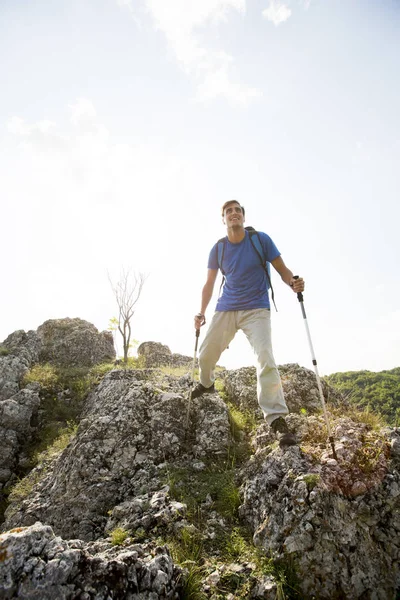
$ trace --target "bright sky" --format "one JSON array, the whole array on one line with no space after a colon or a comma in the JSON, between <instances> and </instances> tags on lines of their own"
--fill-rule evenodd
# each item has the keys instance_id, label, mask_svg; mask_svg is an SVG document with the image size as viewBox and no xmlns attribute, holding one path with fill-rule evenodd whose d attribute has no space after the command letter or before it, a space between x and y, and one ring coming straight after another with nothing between
<instances>
[{"instance_id":1,"label":"bright sky","mask_svg":"<svg viewBox=\"0 0 400 600\"><path fill-rule=\"evenodd\" d=\"M400 1L330 0L40 0L0 1L0 169L1 217L0 251L2 256L0 341L16 329L35 329L49 318L81 317L103 330L117 311L106 272L116 279L123 267L149 274L132 323L134 337L141 342L151 340L167 344L171 350L192 356L194 347L193 315L199 310L210 248L225 233L219 209L226 199L237 198L246 208L247 224L271 235L288 267L306 279L305 306L320 373L364 369L376 371L400 366L400 201ZM277 363L295 362L312 369L311 357L298 299L273 273L278 313L273 312L273 343ZM253 364L253 355L241 332L219 361L228 369ZM211 319L216 297L210 303L207 318Z\"/></svg>"}]
</instances>

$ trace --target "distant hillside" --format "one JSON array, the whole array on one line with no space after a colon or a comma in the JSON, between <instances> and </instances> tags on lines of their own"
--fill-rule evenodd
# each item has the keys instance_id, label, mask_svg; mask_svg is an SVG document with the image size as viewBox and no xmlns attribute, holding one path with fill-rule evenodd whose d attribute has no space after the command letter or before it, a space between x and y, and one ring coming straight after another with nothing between
<instances>
[{"instance_id":1,"label":"distant hillside","mask_svg":"<svg viewBox=\"0 0 400 600\"><path fill-rule=\"evenodd\" d=\"M327 382L342 393L357 406L365 409L368 408L374 412L381 414L390 425L400 426L400 366L391 370L386 370L379 372L361 371L343 372L335 373L325 377L324 378Z\"/></svg>"}]
</instances>

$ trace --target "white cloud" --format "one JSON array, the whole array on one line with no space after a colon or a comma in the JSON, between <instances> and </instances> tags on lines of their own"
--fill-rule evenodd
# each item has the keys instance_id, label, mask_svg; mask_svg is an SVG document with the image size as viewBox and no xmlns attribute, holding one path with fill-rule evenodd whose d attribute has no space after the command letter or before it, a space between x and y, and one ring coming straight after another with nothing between
<instances>
[{"instance_id":1,"label":"white cloud","mask_svg":"<svg viewBox=\"0 0 400 600\"><path fill-rule=\"evenodd\" d=\"M22 118L14 116L7 123L7 127L10 133L21 136L30 136L36 133L42 134L46 134L52 131L54 127L54 123L48 120L44 120L40 121L33 125L29 126L26 124Z\"/></svg>"},{"instance_id":2,"label":"white cloud","mask_svg":"<svg viewBox=\"0 0 400 600\"><path fill-rule=\"evenodd\" d=\"M93 104L88 98L80 98L68 107L70 115L69 125L64 129L46 119L33 123L27 123L18 116L12 117L7 124L7 129L15 138L17 148L24 150L20 155L32 168L32 180L29 184L21 181L21 186L27 185L30 190L46 188L41 198L51 198L50 190L61 188L58 199L64 198L67 206L76 205L82 210L87 206L111 202L117 205L124 205L127 197L144 198L143 211L146 213L149 203L157 204L161 194L171 186L175 188L177 179L186 180L186 175L181 175L189 170L185 158L175 156L169 152L165 154L162 147L156 141L138 145L115 143L107 127L100 120ZM12 138L7 141L13 147Z\"/></svg>"},{"instance_id":3,"label":"white cloud","mask_svg":"<svg viewBox=\"0 0 400 600\"><path fill-rule=\"evenodd\" d=\"M282 3L277 0L270 0L268 8L262 11L262 15L276 26L288 20L292 13L291 9L286 5Z\"/></svg>"},{"instance_id":4,"label":"white cloud","mask_svg":"<svg viewBox=\"0 0 400 600\"><path fill-rule=\"evenodd\" d=\"M96 110L92 102L85 98L79 98L74 105L69 105L71 116L70 121L75 125L79 125L83 123L92 123L96 120L97 114Z\"/></svg>"},{"instance_id":5,"label":"white cloud","mask_svg":"<svg viewBox=\"0 0 400 600\"><path fill-rule=\"evenodd\" d=\"M230 81L227 73L225 69L221 68L222 69L207 72L202 83L199 84L198 89L200 98L204 101L210 101L219 96L229 99L230 104L246 106L251 100L261 96L261 92L256 88L252 88Z\"/></svg>"},{"instance_id":6,"label":"white cloud","mask_svg":"<svg viewBox=\"0 0 400 600\"><path fill-rule=\"evenodd\" d=\"M232 70L234 63L234 58L222 50L211 49L207 43L207 35L211 27L227 21L230 12L234 11L244 15L246 11L246 0L175 0L145 0L147 9L154 20L156 29L163 32L172 51L184 70L197 84L198 100L209 101L218 97L223 97L233 104L245 105L253 99L260 96L261 92L240 82L232 80ZM119 5L125 4L132 8L132 0L118 0Z\"/></svg>"}]
</instances>

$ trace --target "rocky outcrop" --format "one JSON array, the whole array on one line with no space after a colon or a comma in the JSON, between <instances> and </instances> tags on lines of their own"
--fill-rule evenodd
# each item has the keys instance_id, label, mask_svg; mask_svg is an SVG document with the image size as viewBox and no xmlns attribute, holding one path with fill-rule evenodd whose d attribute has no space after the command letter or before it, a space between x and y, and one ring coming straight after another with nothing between
<instances>
[{"instance_id":1,"label":"rocky outcrop","mask_svg":"<svg viewBox=\"0 0 400 600\"><path fill-rule=\"evenodd\" d=\"M315 373L308 369L295 364L287 364L278 366L286 402L290 412L305 412L310 414L321 411L321 403ZM256 411L261 419L262 415L257 400L257 383L255 367L245 367L235 370L228 370L221 374L225 384L225 389L228 399L242 410ZM344 405L345 401L339 393L322 381L323 392L326 403L335 406Z\"/></svg>"},{"instance_id":2,"label":"rocky outcrop","mask_svg":"<svg viewBox=\"0 0 400 600\"><path fill-rule=\"evenodd\" d=\"M39 360L40 346L40 341L35 331L30 331L26 332L22 330L18 330L8 336L1 345L8 350L9 353L23 360L28 367Z\"/></svg>"},{"instance_id":3,"label":"rocky outcrop","mask_svg":"<svg viewBox=\"0 0 400 600\"><path fill-rule=\"evenodd\" d=\"M31 439L35 429L34 425L40 403L38 392L30 389L23 389L10 398L0 402L0 494L4 487L11 484L17 467L21 462L21 451Z\"/></svg>"},{"instance_id":4,"label":"rocky outcrop","mask_svg":"<svg viewBox=\"0 0 400 600\"><path fill-rule=\"evenodd\" d=\"M20 387L20 383L23 376L33 364L39 360L40 342L37 335L33 330L26 333L21 329L8 336L1 346L6 351L3 356L0 356L0 401L9 398L19 391Z\"/></svg>"},{"instance_id":5,"label":"rocky outcrop","mask_svg":"<svg viewBox=\"0 0 400 600\"><path fill-rule=\"evenodd\" d=\"M284 451L272 447L269 443L267 426L259 428L256 443L257 451L243 470L243 503L240 510L242 516L254 530L254 542L277 559L294 564L304 598L339 599L367 598L373 600L393 598L400 583L400 483L399 465L400 430L382 430L376 433L366 424L344 417L333 420L333 432L338 460L334 460L330 451L325 447L326 429L323 418L292 415L288 419L291 429L297 433L302 445L288 448Z\"/></svg>"},{"instance_id":6,"label":"rocky outcrop","mask_svg":"<svg viewBox=\"0 0 400 600\"><path fill-rule=\"evenodd\" d=\"M161 391L162 378L151 384L151 379L157 379L157 372L153 370L114 370L109 373L87 400L86 407L76 437L55 463L49 467L26 500L17 506L11 504L6 513L6 528L32 524L38 521L51 525L59 535L66 537L71 535L86 540L96 539L104 535L108 512L117 505L133 499L145 492L151 495L163 488L159 469L168 461L178 462L188 457L204 458L226 454L230 441L230 428L227 408L217 394L191 402L190 427L186 428L187 408L187 389L177 387L175 393Z\"/></svg>"},{"instance_id":7,"label":"rocky outcrop","mask_svg":"<svg viewBox=\"0 0 400 600\"><path fill-rule=\"evenodd\" d=\"M333 458L313 372L291 364L279 368L291 414L286 418L300 445L280 450L274 434L262 418L256 399L255 369L247 368L223 373L226 394L233 405L246 413L260 415L245 432L218 394L205 395L188 404L190 375L176 378L156 368L113 370L107 374L86 400L78 431L67 447L57 456L30 472L25 499L11 502L2 529L29 527L0 536L0 568L4 559L8 560L3 580L0 573L0 593L6 597L81 598L171 598L180 593L175 569L167 549L156 550L155 538L176 540L183 533L197 536L204 548L230 536L233 512L225 513L229 501L239 510L241 527L247 525L266 561L271 556L282 573L296 570L296 597L335 600L393 600L400 585L400 429L382 428L372 415L349 410L327 386L324 390L328 407L335 407L329 415L337 459ZM252 560L224 563L218 548L216 566L202 565L204 576L202 590L206 598L235 599L234 586L240 581L248 584L246 597L273 600L282 595L282 588L270 569L260 575ZM112 547L108 535L114 528L122 528L130 534L124 547ZM172 356L156 347L141 354L158 364ZM186 487L196 499L195 508L176 492ZM219 485L235 470L237 488L231 479L218 499ZM235 447L246 442L253 449L241 458ZM217 476L205 491L202 487L214 468ZM8 411L6 418L11 426L14 412ZM153 564L158 555L164 567Z\"/></svg>"},{"instance_id":8,"label":"rocky outcrop","mask_svg":"<svg viewBox=\"0 0 400 600\"><path fill-rule=\"evenodd\" d=\"M193 359L189 357L176 353L172 353L168 346L155 342L143 342L138 348L138 356L142 358L145 367L157 367L166 366L175 367L186 366L189 368L192 363Z\"/></svg>"},{"instance_id":9,"label":"rocky outcrop","mask_svg":"<svg viewBox=\"0 0 400 600\"><path fill-rule=\"evenodd\" d=\"M63 318L65 319L48 320L38 328L37 334L41 344L40 362L48 362L60 366L77 367L89 367L100 363L114 361L116 355L113 340L112 333L108 331L99 332L95 326L88 322L81 319Z\"/></svg>"},{"instance_id":10,"label":"rocky outcrop","mask_svg":"<svg viewBox=\"0 0 400 600\"><path fill-rule=\"evenodd\" d=\"M98 600L135 598L137 600L171 600L179 598L182 584L182 570L173 564L168 548L127 543L122 546L114 546L108 541L86 544L79 540L66 541L55 535L51 527L37 523L30 527L16 529L0 536L0 593L2 599L21 598L28 600L64 600L76 598L87 600L94 597Z\"/></svg>"},{"instance_id":11,"label":"rocky outcrop","mask_svg":"<svg viewBox=\"0 0 400 600\"><path fill-rule=\"evenodd\" d=\"M41 400L39 384L31 383L24 387L24 377L31 367L37 363L50 361L59 366L90 366L106 360L113 360L115 356L111 332L99 333L93 325L79 319L61 319L47 321L35 331L26 332L19 330L8 336L1 345L0 366L0 509L2 504L4 493L26 469L29 465L29 457L25 455L25 450L37 432Z\"/></svg>"},{"instance_id":12,"label":"rocky outcrop","mask_svg":"<svg viewBox=\"0 0 400 600\"><path fill-rule=\"evenodd\" d=\"M15 472L21 460L21 451L31 439L35 431L40 400L36 385L20 390L21 382L23 377L29 369L39 359L40 343L35 332L16 331L7 338L2 344L7 353L0 357L0 500L4 489L12 483L15 478Z\"/></svg>"}]
</instances>

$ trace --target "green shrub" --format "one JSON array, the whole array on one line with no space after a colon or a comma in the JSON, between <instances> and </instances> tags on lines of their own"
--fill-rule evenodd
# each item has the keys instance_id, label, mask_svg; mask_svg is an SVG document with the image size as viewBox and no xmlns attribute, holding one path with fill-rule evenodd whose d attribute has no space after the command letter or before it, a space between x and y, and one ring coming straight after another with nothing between
<instances>
[{"instance_id":1,"label":"green shrub","mask_svg":"<svg viewBox=\"0 0 400 600\"><path fill-rule=\"evenodd\" d=\"M33 382L38 382L44 390L53 390L55 386L57 386L59 377L58 376L56 369L53 365L47 363L45 364L37 364L32 367L25 375L22 382L23 386Z\"/></svg>"},{"instance_id":2,"label":"green shrub","mask_svg":"<svg viewBox=\"0 0 400 600\"><path fill-rule=\"evenodd\" d=\"M235 483L235 473L234 468L226 463L212 464L202 471L198 472L189 472L185 469L176 468L170 465L167 472L167 482L170 488L170 495L175 499L186 504L188 508L188 515L195 523L199 524L199 517L201 520L201 504L205 502L208 496L212 498L214 508L224 517L231 520L236 517L240 501L238 489Z\"/></svg>"},{"instance_id":3,"label":"green shrub","mask_svg":"<svg viewBox=\"0 0 400 600\"><path fill-rule=\"evenodd\" d=\"M345 416L347 416L357 423L362 423L368 426L371 430L378 431L382 428L386 426L386 422L381 414L372 412L368 407L364 410L353 407L344 412ZM343 411L337 414L340 416L343 415Z\"/></svg>"},{"instance_id":4,"label":"green shrub","mask_svg":"<svg viewBox=\"0 0 400 600\"><path fill-rule=\"evenodd\" d=\"M12 487L10 492L8 496L8 501L11 503L18 504L24 500L31 492L36 484L40 481L45 474L45 469L40 470L34 470L30 472L27 476L21 479Z\"/></svg>"},{"instance_id":5,"label":"green shrub","mask_svg":"<svg viewBox=\"0 0 400 600\"><path fill-rule=\"evenodd\" d=\"M320 475L315 473L309 473L305 475L304 474L303 479L306 484L309 491L313 490L316 487L320 480Z\"/></svg>"},{"instance_id":6,"label":"green shrub","mask_svg":"<svg viewBox=\"0 0 400 600\"><path fill-rule=\"evenodd\" d=\"M362 410L369 409L372 413L381 415L389 424L394 425L400 408L400 366L390 370L386 370L379 372L362 371L344 372L335 373L328 376L324 377L325 381L340 392L357 408Z\"/></svg>"},{"instance_id":7,"label":"green shrub","mask_svg":"<svg viewBox=\"0 0 400 600\"><path fill-rule=\"evenodd\" d=\"M193 526L186 526L179 530L167 540L159 540L160 546L167 542L174 562L186 570L182 579L182 593L181 598L184 600L207 600L207 597L202 590L202 586L206 571L204 563L204 554L203 541L200 531Z\"/></svg>"},{"instance_id":8,"label":"green shrub","mask_svg":"<svg viewBox=\"0 0 400 600\"><path fill-rule=\"evenodd\" d=\"M41 450L37 446L35 456L35 462L39 464L46 461L51 460L59 454L65 449L76 434L78 426L75 422L68 422L67 426L57 430L57 436L51 441L44 439L43 444L45 447Z\"/></svg>"},{"instance_id":9,"label":"green shrub","mask_svg":"<svg viewBox=\"0 0 400 600\"><path fill-rule=\"evenodd\" d=\"M123 543L127 538L129 534L126 530L120 527L118 527L111 532L111 541L112 545L116 546L117 545L122 545Z\"/></svg>"}]
</instances>

